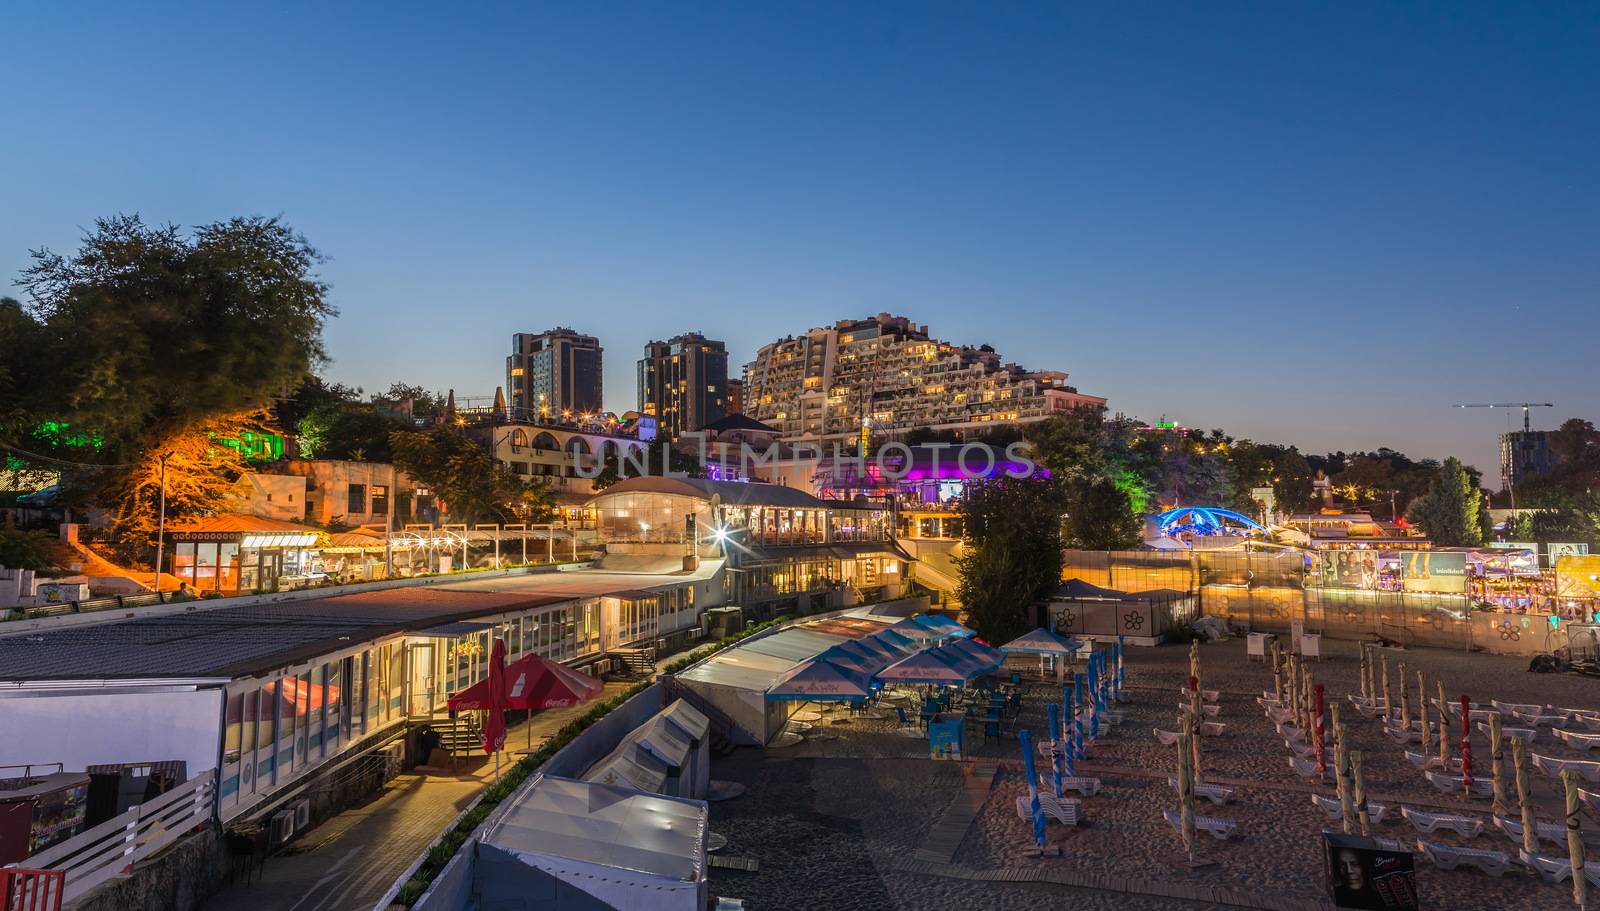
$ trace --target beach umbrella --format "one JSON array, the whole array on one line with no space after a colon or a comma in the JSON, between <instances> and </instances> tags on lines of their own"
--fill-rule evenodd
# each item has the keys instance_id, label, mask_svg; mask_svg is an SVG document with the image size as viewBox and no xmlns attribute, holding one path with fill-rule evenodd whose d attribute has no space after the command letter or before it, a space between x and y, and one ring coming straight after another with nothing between
<instances>
[{"instance_id":1,"label":"beach umbrella","mask_svg":"<svg viewBox=\"0 0 1600 911\"><path fill-rule=\"evenodd\" d=\"M1444 693L1442 681L1435 680L1438 692L1437 707L1439 722L1438 732L1439 736L1439 752L1441 767L1444 771L1448 771L1450 767L1449 738L1449 721L1447 711L1447 703Z\"/></svg>"},{"instance_id":2,"label":"beach umbrella","mask_svg":"<svg viewBox=\"0 0 1600 911\"><path fill-rule=\"evenodd\" d=\"M942 648L970 656L980 665L991 671L999 668L1003 665L1005 658L1005 653L970 638L959 638L947 642Z\"/></svg>"},{"instance_id":3,"label":"beach umbrella","mask_svg":"<svg viewBox=\"0 0 1600 911\"><path fill-rule=\"evenodd\" d=\"M1049 724L1054 742L1054 748L1051 752L1054 792L1057 799L1064 798L1063 774L1062 761L1066 746L1065 741L1060 738L1060 729L1059 708L1053 702L1047 706Z\"/></svg>"},{"instance_id":4,"label":"beach umbrella","mask_svg":"<svg viewBox=\"0 0 1600 911\"><path fill-rule=\"evenodd\" d=\"M1341 805L1343 829L1347 834L1353 832L1356 824L1357 809L1353 794L1348 763L1348 733L1346 727L1338 718L1339 712L1338 705L1333 705L1331 713L1334 721L1335 773L1336 792Z\"/></svg>"},{"instance_id":5,"label":"beach umbrella","mask_svg":"<svg viewBox=\"0 0 1600 911\"><path fill-rule=\"evenodd\" d=\"M1494 713L1489 716L1491 770L1493 789L1492 811L1497 815L1503 815L1506 810L1506 798L1503 771L1503 735L1500 714Z\"/></svg>"},{"instance_id":6,"label":"beach umbrella","mask_svg":"<svg viewBox=\"0 0 1600 911\"><path fill-rule=\"evenodd\" d=\"M860 648L848 648L849 643L841 643L824 650L812 659L826 661L868 680L882 669L903 656L897 656L892 659L879 654L867 652Z\"/></svg>"},{"instance_id":7,"label":"beach umbrella","mask_svg":"<svg viewBox=\"0 0 1600 911\"><path fill-rule=\"evenodd\" d=\"M819 657L794 667L775 681L764 694L767 701L859 701L871 694L868 678Z\"/></svg>"},{"instance_id":8,"label":"beach umbrella","mask_svg":"<svg viewBox=\"0 0 1600 911\"><path fill-rule=\"evenodd\" d=\"M1196 735L1201 723L1201 695L1198 688L1199 682L1197 678L1191 677L1188 682L1190 687L1190 698L1187 722L1187 729L1191 735ZM1201 748L1201 738L1197 736L1191 736L1190 740L1192 753L1191 772L1191 778L1195 781L1202 781Z\"/></svg>"},{"instance_id":9,"label":"beach umbrella","mask_svg":"<svg viewBox=\"0 0 1600 911\"><path fill-rule=\"evenodd\" d=\"M1178 796L1180 820L1179 833L1189 860L1193 862L1193 849L1195 841L1195 803L1189 741L1195 736L1191 729L1192 719L1185 719L1183 732L1179 736L1177 746L1177 768Z\"/></svg>"},{"instance_id":10,"label":"beach umbrella","mask_svg":"<svg viewBox=\"0 0 1600 911\"><path fill-rule=\"evenodd\" d=\"M1462 773L1466 795L1470 797L1473 783L1470 735L1470 703L1468 695L1464 694L1460 696L1460 729L1461 733L1460 746Z\"/></svg>"},{"instance_id":11,"label":"beach umbrella","mask_svg":"<svg viewBox=\"0 0 1600 911\"><path fill-rule=\"evenodd\" d=\"M916 640L900 633L891 628L885 628L863 639L879 643L900 653L905 654L915 650L919 647Z\"/></svg>"},{"instance_id":12,"label":"beach umbrella","mask_svg":"<svg viewBox=\"0 0 1600 911\"><path fill-rule=\"evenodd\" d=\"M1021 729L1018 734L1023 756L1030 797L1030 807L1034 837L1041 851L1046 847L1046 820L1040 803L1031 735L1027 729Z\"/></svg>"},{"instance_id":13,"label":"beach umbrella","mask_svg":"<svg viewBox=\"0 0 1600 911\"><path fill-rule=\"evenodd\" d=\"M1351 751L1348 756L1354 790L1354 803L1362 836L1370 836L1370 822L1368 814L1367 798L1363 774L1362 755L1361 751Z\"/></svg>"},{"instance_id":14,"label":"beach umbrella","mask_svg":"<svg viewBox=\"0 0 1600 911\"><path fill-rule=\"evenodd\" d=\"M1392 707L1390 703L1390 696L1391 692L1389 674L1388 653L1385 651L1380 653L1381 669L1381 691L1383 718L1387 721L1393 716Z\"/></svg>"},{"instance_id":15,"label":"beach umbrella","mask_svg":"<svg viewBox=\"0 0 1600 911\"><path fill-rule=\"evenodd\" d=\"M888 627L886 631L909 639L919 644L924 644L938 640L944 637L919 621L917 617L909 617L899 621Z\"/></svg>"},{"instance_id":16,"label":"beach umbrella","mask_svg":"<svg viewBox=\"0 0 1600 911\"><path fill-rule=\"evenodd\" d=\"M1060 720L1061 728L1060 732L1063 743L1063 762L1065 775L1070 776L1075 775L1074 766L1076 755L1078 749L1074 732L1073 711L1073 701L1068 687L1062 687L1062 702Z\"/></svg>"},{"instance_id":17,"label":"beach umbrella","mask_svg":"<svg viewBox=\"0 0 1600 911\"><path fill-rule=\"evenodd\" d=\"M975 631L946 616L939 614L924 614L913 618L919 623L934 632L944 637L973 637L977 635Z\"/></svg>"},{"instance_id":18,"label":"beach umbrella","mask_svg":"<svg viewBox=\"0 0 1600 911\"><path fill-rule=\"evenodd\" d=\"M977 675L977 671L962 656L941 648L934 648L920 651L882 669L875 675L879 680L911 684L921 684L939 686L958 686Z\"/></svg>"},{"instance_id":19,"label":"beach umbrella","mask_svg":"<svg viewBox=\"0 0 1600 911\"><path fill-rule=\"evenodd\" d=\"M1516 786L1520 808L1520 813L1523 829L1523 852L1531 856L1537 853L1537 834L1535 814L1531 799L1526 750L1523 740L1515 739L1511 743Z\"/></svg>"},{"instance_id":20,"label":"beach umbrella","mask_svg":"<svg viewBox=\"0 0 1600 911\"><path fill-rule=\"evenodd\" d=\"M1362 701L1365 702L1371 699L1371 691L1368 684L1369 676L1369 662L1368 649L1366 643L1359 643L1358 664L1359 683Z\"/></svg>"},{"instance_id":21,"label":"beach umbrella","mask_svg":"<svg viewBox=\"0 0 1600 911\"><path fill-rule=\"evenodd\" d=\"M1041 628L1025 634L1001 646L999 651L1011 654L1038 654L1043 662L1044 657L1050 657L1055 663L1058 683L1064 679L1066 661L1083 644L1079 641Z\"/></svg>"},{"instance_id":22,"label":"beach umbrella","mask_svg":"<svg viewBox=\"0 0 1600 911\"><path fill-rule=\"evenodd\" d=\"M1423 751L1426 752L1431 749L1431 744L1429 715L1427 709L1427 695L1423 673L1420 669L1417 674L1419 716L1421 723L1421 742Z\"/></svg>"},{"instance_id":23,"label":"beach umbrella","mask_svg":"<svg viewBox=\"0 0 1600 911\"><path fill-rule=\"evenodd\" d=\"M1402 729L1408 731L1410 730L1410 723L1409 700L1407 693L1407 683L1405 663L1400 661L1397 668L1398 692Z\"/></svg>"},{"instance_id":24,"label":"beach umbrella","mask_svg":"<svg viewBox=\"0 0 1600 911\"><path fill-rule=\"evenodd\" d=\"M492 642L487 681L489 692L488 696L487 713L482 736L483 751L495 755L496 777L498 782L500 773L500 752L504 747L506 735L505 712L507 707L508 695L504 639L497 638Z\"/></svg>"},{"instance_id":25,"label":"beach umbrella","mask_svg":"<svg viewBox=\"0 0 1600 911\"><path fill-rule=\"evenodd\" d=\"M1316 761L1316 772L1320 776L1326 773L1326 759L1324 741L1324 725L1325 697L1323 684L1318 683L1315 687L1315 701L1316 711L1315 722L1311 727L1310 733L1313 739ZM1337 713L1337 704L1334 709Z\"/></svg>"},{"instance_id":26,"label":"beach umbrella","mask_svg":"<svg viewBox=\"0 0 1600 911\"><path fill-rule=\"evenodd\" d=\"M1085 758L1083 718L1081 713L1082 699L1081 695L1084 682L1084 674L1075 671L1071 688L1071 722L1073 730L1073 752L1075 760Z\"/></svg>"},{"instance_id":27,"label":"beach umbrella","mask_svg":"<svg viewBox=\"0 0 1600 911\"><path fill-rule=\"evenodd\" d=\"M1116 657L1115 668L1115 692L1119 700L1124 681L1124 638L1123 634L1118 634L1115 644L1115 653Z\"/></svg>"},{"instance_id":28,"label":"beach umbrella","mask_svg":"<svg viewBox=\"0 0 1600 911\"><path fill-rule=\"evenodd\" d=\"M1579 781L1577 773L1571 770L1562 770L1561 780L1564 787L1567 841L1572 874L1574 903L1580 908L1586 908L1587 886L1584 864L1584 848L1581 838Z\"/></svg>"}]
</instances>

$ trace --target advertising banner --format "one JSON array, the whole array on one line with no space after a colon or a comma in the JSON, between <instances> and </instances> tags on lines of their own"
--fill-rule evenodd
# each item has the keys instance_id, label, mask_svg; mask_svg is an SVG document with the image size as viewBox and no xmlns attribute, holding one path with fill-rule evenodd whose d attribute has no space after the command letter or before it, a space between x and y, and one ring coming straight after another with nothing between
<instances>
[{"instance_id":1,"label":"advertising banner","mask_svg":"<svg viewBox=\"0 0 1600 911\"><path fill-rule=\"evenodd\" d=\"M1322 552L1321 557L1321 583L1324 587L1372 590L1377 589L1379 575L1378 568L1379 552L1372 550L1340 550Z\"/></svg>"},{"instance_id":2,"label":"advertising banner","mask_svg":"<svg viewBox=\"0 0 1600 911\"><path fill-rule=\"evenodd\" d=\"M1588 543L1574 542L1566 543L1550 542L1547 546L1547 565L1554 568L1559 558L1565 556L1587 556L1590 552Z\"/></svg>"},{"instance_id":3,"label":"advertising banner","mask_svg":"<svg viewBox=\"0 0 1600 911\"><path fill-rule=\"evenodd\" d=\"M1324 834L1325 873L1329 892L1336 907L1377 911L1407 911L1421 907L1416 882L1413 857L1408 851L1385 848L1377 839L1329 832Z\"/></svg>"},{"instance_id":4,"label":"advertising banner","mask_svg":"<svg viewBox=\"0 0 1600 911\"><path fill-rule=\"evenodd\" d=\"M1466 591L1467 573L1467 554L1463 552L1415 551L1400 554L1403 585L1405 591L1459 593Z\"/></svg>"},{"instance_id":5,"label":"advertising banner","mask_svg":"<svg viewBox=\"0 0 1600 911\"><path fill-rule=\"evenodd\" d=\"M1558 598L1588 599L1600 597L1600 555L1568 555L1558 557L1556 563L1556 594Z\"/></svg>"}]
</instances>

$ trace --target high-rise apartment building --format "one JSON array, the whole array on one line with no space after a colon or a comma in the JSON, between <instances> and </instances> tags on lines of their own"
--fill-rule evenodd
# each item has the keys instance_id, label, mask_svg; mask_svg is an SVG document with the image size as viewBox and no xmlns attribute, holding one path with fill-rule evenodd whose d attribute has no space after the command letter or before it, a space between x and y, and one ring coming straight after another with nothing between
<instances>
[{"instance_id":1,"label":"high-rise apartment building","mask_svg":"<svg viewBox=\"0 0 1600 911\"><path fill-rule=\"evenodd\" d=\"M1103 406L1106 399L1082 394L1066 383L1066 372L1031 371L1002 360L989 346L967 347L931 338L926 326L917 326L905 318L882 313L864 320L848 320L764 345L744 371L744 413L781 431L786 438L839 439L857 436L865 419L876 433L890 435L920 427L963 431L980 430L994 423L1028 423L1078 406Z\"/></svg>"},{"instance_id":2,"label":"high-rise apartment building","mask_svg":"<svg viewBox=\"0 0 1600 911\"><path fill-rule=\"evenodd\" d=\"M658 438L675 439L723 417L727 412L727 351L723 342L710 340L698 333L686 333L663 342L653 341L646 344L646 356L638 362L638 411L656 416Z\"/></svg>"},{"instance_id":3,"label":"high-rise apartment building","mask_svg":"<svg viewBox=\"0 0 1600 911\"><path fill-rule=\"evenodd\" d=\"M725 407L726 414L744 414L744 384L742 379L730 377L727 381L727 399Z\"/></svg>"},{"instance_id":4,"label":"high-rise apartment building","mask_svg":"<svg viewBox=\"0 0 1600 911\"><path fill-rule=\"evenodd\" d=\"M531 421L569 419L585 413L597 412L603 409L602 348L597 337L580 334L569 328L557 327L542 333L518 333L513 335L513 351L506 363L506 383L509 410L519 419Z\"/></svg>"},{"instance_id":5,"label":"high-rise apartment building","mask_svg":"<svg viewBox=\"0 0 1600 911\"><path fill-rule=\"evenodd\" d=\"M1510 431L1500 435L1501 475L1503 483L1520 484L1526 477L1549 475L1558 463L1556 453L1551 444L1550 431Z\"/></svg>"}]
</instances>

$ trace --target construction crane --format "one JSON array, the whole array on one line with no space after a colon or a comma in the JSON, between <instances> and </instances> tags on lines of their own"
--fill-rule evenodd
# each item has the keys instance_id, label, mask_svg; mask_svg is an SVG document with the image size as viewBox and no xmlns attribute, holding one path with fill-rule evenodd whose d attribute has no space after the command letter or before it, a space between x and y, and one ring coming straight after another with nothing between
<instances>
[{"instance_id":1,"label":"construction crane","mask_svg":"<svg viewBox=\"0 0 1600 911\"><path fill-rule=\"evenodd\" d=\"M1523 416L1524 434L1531 431L1530 409L1536 407L1554 407L1552 403L1540 403L1522 402L1520 403L1487 403L1457 404L1457 408L1521 408ZM1512 510L1516 510L1516 498L1512 475L1515 470L1513 466L1514 457L1502 453L1502 478L1503 486L1507 493Z\"/></svg>"},{"instance_id":2,"label":"construction crane","mask_svg":"<svg viewBox=\"0 0 1600 911\"><path fill-rule=\"evenodd\" d=\"M1459 404L1454 407L1461 408L1521 408L1523 413L1524 433L1531 430L1530 409L1534 407L1554 407L1552 403L1537 403L1524 402L1520 403L1465 404Z\"/></svg>"}]
</instances>

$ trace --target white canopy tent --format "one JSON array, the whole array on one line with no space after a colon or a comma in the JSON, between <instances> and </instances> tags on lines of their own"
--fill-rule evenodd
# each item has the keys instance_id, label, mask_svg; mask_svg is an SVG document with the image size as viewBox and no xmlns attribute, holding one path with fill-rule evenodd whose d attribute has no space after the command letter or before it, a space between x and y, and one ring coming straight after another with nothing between
<instances>
[{"instance_id":1,"label":"white canopy tent","mask_svg":"<svg viewBox=\"0 0 1600 911\"><path fill-rule=\"evenodd\" d=\"M488 826L478 845L473 884L480 908L511 908L540 910L613 908L634 911L702 911L707 904L706 866L708 811L705 802L643 793L628 788L541 775L525 790L519 799Z\"/></svg>"}]
</instances>

